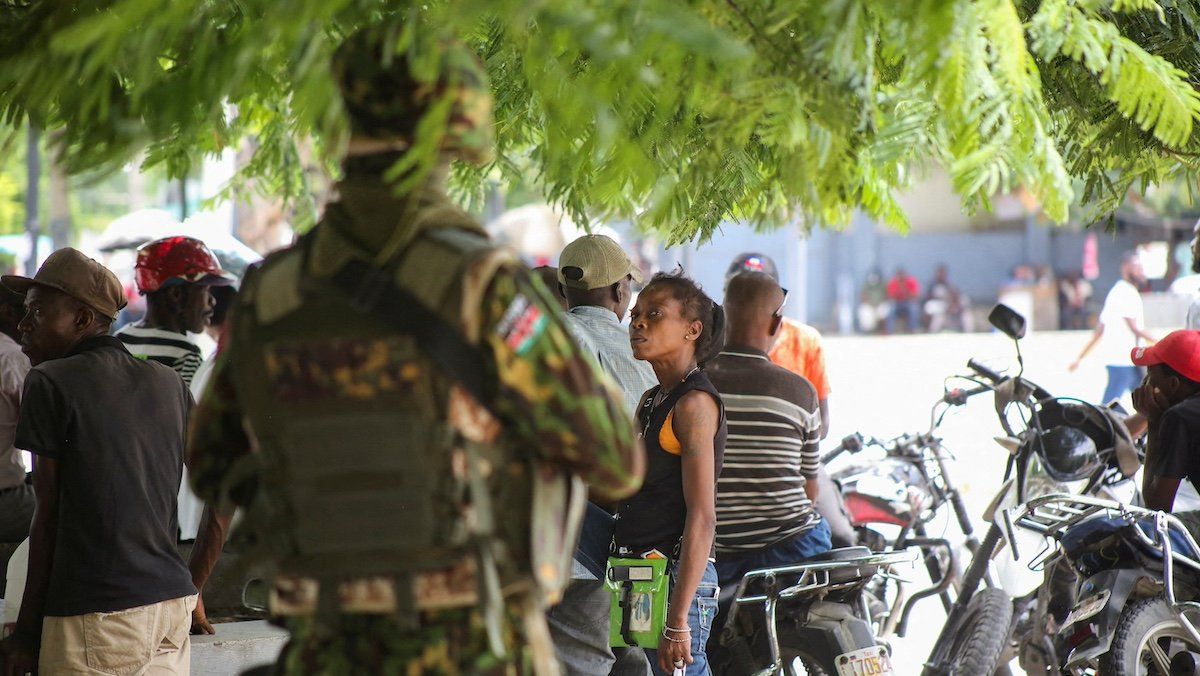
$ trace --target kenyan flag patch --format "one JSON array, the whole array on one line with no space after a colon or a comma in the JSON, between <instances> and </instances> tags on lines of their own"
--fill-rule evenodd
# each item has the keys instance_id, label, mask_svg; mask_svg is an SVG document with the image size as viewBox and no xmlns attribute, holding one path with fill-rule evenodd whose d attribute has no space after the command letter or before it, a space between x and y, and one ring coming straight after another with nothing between
<instances>
[{"instance_id":1,"label":"kenyan flag patch","mask_svg":"<svg viewBox=\"0 0 1200 676\"><path fill-rule=\"evenodd\" d=\"M540 308L523 295L518 295L507 308L497 328L497 332L503 339L507 347L514 351L518 355L522 355L529 351L537 339L545 329L547 319Z\"/></svg>"}]
</instances>

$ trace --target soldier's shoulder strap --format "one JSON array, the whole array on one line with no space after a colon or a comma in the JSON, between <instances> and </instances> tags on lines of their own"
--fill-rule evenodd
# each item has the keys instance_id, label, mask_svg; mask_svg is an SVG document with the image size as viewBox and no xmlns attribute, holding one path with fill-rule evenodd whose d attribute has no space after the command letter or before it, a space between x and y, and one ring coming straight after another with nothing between
<instances>
[{"instance_id":1,"label":"soldier's shoulder strap","mask_svg":"<svg viewBox=\"0 0 1200 676\"><path fill-rule=\"evenodd\" d=\"M255 323L269 324L299 309L303 303L302 288L300 282L304 261L303 247L298 244L285 250L273 253L259 263L250 267L243 278L239 294L241 311L255 312Z\"/></svg>"},{"instance_id":2,"label":"soldier's shoulder strap","mask_svg":"<svg viewBox=\"0 0 1200 676\"><path fill-rule=\"evenodd\" d=\"M483 297L498 270L505 265L519 262L512 252L491 242L481 230L457 228L440 228L425 231L403 253L396 268L395 283L408 291L426 307L437 312L447 321L456 324L470 343L479 341L482 320Z\"/></svg>"},{"instance_id":3,"label":"soldier's shoulder strap","mask_svg":"<svg viewBox=\"0 0 1200 676\"><path fill-rule=\"evenodd\" d=\"M480 309L482 296L499 267L516 259L478 234L447 229L430 231L417 238L394 265L381 268L359 258L348 260L333 276L331 280L357 310L383 318L403 333L413 336L420 348L436 363L444 374L456 382L478 402L495 415L494 405L485 381L487 371L484 353L476 343L482 319ZM451 314L459 319L458 324L447 317L444 308L457 287L462 290L459 311ZM466 298L477 295L472 306Z\"/></svg>"}]
</instances>

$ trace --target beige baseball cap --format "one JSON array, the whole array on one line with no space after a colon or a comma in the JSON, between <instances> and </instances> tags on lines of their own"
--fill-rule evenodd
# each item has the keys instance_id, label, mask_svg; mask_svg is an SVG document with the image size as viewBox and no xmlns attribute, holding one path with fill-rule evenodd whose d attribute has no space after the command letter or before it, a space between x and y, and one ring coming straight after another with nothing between
<instances>
[{"instance_id":1,"label":"beige baseball cap","mask_svg":"<svg viewBox=\"0 0 1200 676\"><path fill-rule=\"evenodd\" d=\"M602 235L585 235L568 244L559 255L558 279L565 286L576 289L587 290L601 288L617 283L627 275L631 276L638 283L643 283L643 276L619 244L609 237Z\"/></svg>"},{"instance_id":2,"label":"beige baseball cap","mask_svg":"<svg viewBox=\"0 0 1200 676\"><path fill-rule=\"evenodd\" d=\"M127 303L121 284L115 275L100 263L73 248L67 247L55 251L46 259L33 278L9 275L0 277L0 282L11 291L25 295L31 287L38 285L56 289L88 305L100 313L114 320Z\"/></svg>"}]
</instances>

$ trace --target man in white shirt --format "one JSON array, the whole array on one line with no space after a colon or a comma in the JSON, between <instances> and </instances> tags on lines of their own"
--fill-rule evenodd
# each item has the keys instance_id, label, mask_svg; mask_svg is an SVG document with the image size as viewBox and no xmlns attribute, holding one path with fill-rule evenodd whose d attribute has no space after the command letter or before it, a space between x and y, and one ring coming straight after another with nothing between
<instances>
[{"instance_id":1,"label":"man in white shirt","mask_svg":"<svg viewBox=\"0 0 1200 676\"><path fill-rule=\"evenodd\" d=\"M1187 315L1185 328L1189 330L1200 330L1200 293L1193 294L1193 299L1189 307ZM1198 220L1193 229L1193 237L1191 241L1192 261L1192 271L1200 275L1200 220Z\"/></svg>"},{"instance_id":2,"label":"man in white shirt","mask_svg":"<svg viewBox=\"0 0 1200 676\"><path fill-rule=\"evenodd\" d=\"M26 481L27 468L22 451L13 446L25 377L30 369L30 363L17 341L17 326L24 315L24 297L0 286L0 543L20 542L28 536L35 505L33 486Z\"/></svg>"},{"instance_id":3,"label":"man in white shirt","mask_svg":"<svg viewBox=\"0 0 1200 676\"><path fill-rule=\"evenodd\" d=\"M1128 252L1122 257L1121 278L1108 293L1092 336L1078 357L1069 367L1072 372L1077 370L1082 360L1096 348L1107 370L1108 380L1101 402L1106 404L1125 395L1140 386L1143 375L1142 370L1131 363L1130 356L1133 349L1156 342L1154 338L1144 330L1144 318L1143 305L1138 285L1145 283L1144 271L1136 253Z\"/></svg>"}]
</instances>

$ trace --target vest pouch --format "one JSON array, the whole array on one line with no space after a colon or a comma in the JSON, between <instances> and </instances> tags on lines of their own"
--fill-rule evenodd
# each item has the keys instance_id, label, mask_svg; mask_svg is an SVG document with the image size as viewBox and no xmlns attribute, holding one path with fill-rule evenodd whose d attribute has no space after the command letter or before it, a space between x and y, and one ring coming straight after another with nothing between
<instances>
[{"instance_id":1,"label":"vest pouch","mask_svg":"<svg viewBox=\"0 0 1200 676\"><path fill-rule=\"evenodd\" d=\"M448 565L440 537L451 531L453 524L438 522L437 489L443 472L442 429L406 411L365 411L354 413L344 412L289 421L280 437L287 451L290 473L288 487L295 515L293 526L298 556L286 565L288 572L319 577L334 574L340 577L415 572Z\"/></svg>"},{"instance_id":2,"label":"vest pouch","mask_svg":"<svg viewBox=\"0 0 1200 676\"><path fill-rule=\"evenodd\" d=\"M605 583L611 594L609 644L613 647L636 647L657 649L665 624L670 589L667 559L627 559L611 557L608 562L605 578Z\"/></svg>"}]
</instances>

